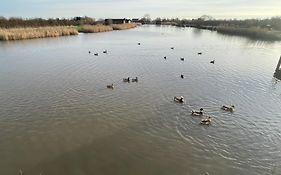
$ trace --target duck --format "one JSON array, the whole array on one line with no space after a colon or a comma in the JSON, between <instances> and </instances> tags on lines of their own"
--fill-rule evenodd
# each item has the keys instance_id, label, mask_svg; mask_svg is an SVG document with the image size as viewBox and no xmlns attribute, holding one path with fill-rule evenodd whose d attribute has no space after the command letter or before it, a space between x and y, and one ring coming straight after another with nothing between
<instances>
[{"instance_id":1,"label":"duck","mask_svg":"<svg viewBox=\"0 0 281 175\"><path fill-rule=\"evenodd\" d=\"M175 96L174 99L175 102L182 103L184 102L184 97L182 96Z\"/></svg>"},{"instance_id":2,"label":"duck","mask_svg":"<svg viewBox=\"0 0 281 175\"><path fill-rule=\"evenodd\" d=\"M98 53L93 54L96 56L98 56Z\"/></svg>"},{"instance_id":3,"label":"duck","mask_svg":"<svg viewBox=\"0 0 281 175\"><path fill-rule=\"evenodd\" d=\"M91 54L91 51L88 51L89 54Z\"/></svg>"},{"instance_id":4,"label":"duck","mask_svg":"<svg viewBox=\"0 0 281 175\"><path fill-rule=\"evenodd\" d=\"M167 58L165 55L164 57L165 61Z\"/></svg>"},{"instance_id":5,"label":"duck","mask_svg":"<svg viewBox=\"0 0 281 175\"><path fill-rule=\"evenodd\" d=\"M200 123L202 125L210 125L212 120L212 118L211 117L207 117L209 118L202 119Z\"/></svg>"},{"instance_id":6,"label":"duck","mask_svg":"<svg viewBox=\"0 0 281 175\"><path fill-rule=\"evenodd\" d=\"M114 89L114 85L112 83L111 85L107 85L107 88L112 89Z\"/></svg>"},{"instance_id":7,"label":"duck","mask_svg":"<svg viewBox=\"0 0 281 175\"><path fill-rule=\"evenodd\" d=\"M182 58L179 59L182 61L186 60L182 57Z\"/></svg>"},{"instance_id":8,"label":"duck","mask_svg":"<svg viewBox=\"0 0 281 175\"><path fill-rule=\"evenodd\" d=\"M196 116L202 116L203 114L204 109L202 108L200 108L200 111L194 111L196 110L191 111L191 115Z\"/></svg>"},{"instance_id":9,"label":"duck","mask_svg":"<svg viewBox=\"0 0 281 175\"><path fill-rule=\"evenodd\" d=\"M209 62L213 64L215 63L215 60L213 60L211 61Z\"/></svg>"},{"instance_id":10,"label":"duck","mask_svg":"<svg viewBox=\"0 0 281 175\"><path fill-rule=\"evenodd\" d=\"M198 55L202 55L202 52L198 52Z\"/></svg>"},{"instance_id":11,"label":"duck","mask_svg":"<svg viewBox=\"0 0 281 175\"><path fill-rule=\"evenodd\" d=\"M138 82L138 77L134 78L136 79L132 78L132 82Z\"/></svg>"},{"instance_id":12,"label":"duck","mask_svg":"<svg viewBox=\"0 0 281 175\"><path fill-rule=\"evenodd\" d=\"M184 75L182 73L180 77L183 79L184 79Z\"/></svg>"},{"instance_id":13,"label":"duck","mask_svg":"<svg viewBox=\"0 0 281 175\"><path fill-rule=\"evenodd\" d=\"M123 78L123 82L130 82L130 77L126 78Z\"/></svg>"},{"instance_id":14,"label":"duck","mask_svg":"<svg viewBox=\"0 0 281 175\"><path fill-rule=\"evenodd\" d=\"M104 50L103 53L107 54L107 50Z\"/></svg>"},{"instance_id":15,"label":"duck","mask_svg":"<svg viewBox=\"0 0 281 175\"><path fill-rule=\"evenodd\" d=\"M235 106L234 105L228 106L224 105L220 108L223 110L227 111L234 112Z\"/></svg>"}]
</instances>

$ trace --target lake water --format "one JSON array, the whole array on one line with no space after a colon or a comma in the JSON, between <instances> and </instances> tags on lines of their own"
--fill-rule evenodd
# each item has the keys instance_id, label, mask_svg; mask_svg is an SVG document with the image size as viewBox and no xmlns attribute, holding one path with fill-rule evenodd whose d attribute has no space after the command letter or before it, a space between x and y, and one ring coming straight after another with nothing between
<instances>
[{"instance_id":1,"label":"lake water","mask_svg":"<svg viewBox=\"0 0 281 175\"><path fill-rule=\"evenodd\" d=\"M240 37L233 37L221 35L214 32L189 28L142 26L131 30L92 34L82 34L75 36L0 43L0 175L18 175L20 170L26 175L85 175L93 174L102 175L206 175L242 174L249 175L280 174L281 170L281 83L272 78L281 53L281 42L267 43L250 40ZM201 118L190 115L190 110L205 108L206 115L213 117L212 125L208 126L199 125ZM125 83L121 80L127 76L140 78L138 83ZM234 113L223 111L219 108L223 105L236 105ZM183 104L176 104L172 97L184 95L186 102ZM115 86L114 91L105 87L112 82ZM108 49L108 54L102 54L103 49ZM215 58L215 64L208 63ZM185 75L184 79L179 78L181 74ZM96 51L100 56L93 56ZM204 52L201 56L196 52ZM180 61L183 56L186 61ZM175 47L174 51L169 47Z\"/></svg>"}]
</instances>

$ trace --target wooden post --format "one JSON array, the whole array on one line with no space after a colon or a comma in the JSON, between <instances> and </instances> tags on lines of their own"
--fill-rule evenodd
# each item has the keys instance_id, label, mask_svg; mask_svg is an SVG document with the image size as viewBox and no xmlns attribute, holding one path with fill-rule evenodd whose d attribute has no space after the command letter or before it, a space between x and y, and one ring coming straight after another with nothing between
<instances>
[{"instance_id":1,"label":"wooden post","mask_svg":"<svg viewBox=\"0 0 281 175\"><path fill-rule=\"evenodd\" d=\"M281 59L281 55L280 58L275 71L276 72L280 71Z\"/></svg>"}]
</instances>

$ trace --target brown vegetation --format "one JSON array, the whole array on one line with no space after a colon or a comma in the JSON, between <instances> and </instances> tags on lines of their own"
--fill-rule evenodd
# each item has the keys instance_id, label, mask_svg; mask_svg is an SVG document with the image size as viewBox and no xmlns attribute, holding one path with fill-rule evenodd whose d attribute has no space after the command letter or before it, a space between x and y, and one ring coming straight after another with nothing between
<instances>
[{"instance_id":1,"label":"brown vegetation","mask_svg":"<svg viewBox=\"0 0 281 175\"><path fill-rule=\"evenodd\" d=\"M128 23L124 24L120 24L106 25L83 25L78 27L78 31L84 33L90 33L105 32L115 30L123 30L133 28L137 26L135 23Z\"/></svg>"},{"instance_id":2,"label":"brown vegetation","mask_svg":"<svg viewBox=\"0 0 281 175\"><path fill-rule=\"evenodd\" d=\"M0 28L0 40L8 41L9 40L16 40L31 39L38 38L53 37L64 36L73 35L77 35L78 33L78 31L73 27L40 27L38 28L12 28L8 29Z\"/></svg>"},{"instance_id":3,"label":"brown vegetation","mask_svg":"<svg viewBox=\"0 0 281 175\"><path fill-rule=\"evenodd\" d=\"M65 26L43 27L36 27L14 28L0 28L0 41L17 40L32 39L36 38L55 37L61 36L76 35L80 32L85 33L91 33L106 32L114 30L123 30L132 28L136 27L136 24L115 24L113 25L83 25L75 27L73 26Z\"/></svg>"},{"instance_id":4,"label":"brown vegetation","mask_svg":"<svg viewBox=\"0 0 281 175\"><path fill-rule=\"evenodd\" d=\"M78 27L78 31L84 33L91 33L106 32L111 31L114 29L110 26L104 25L83 25Z\"/></svg>"},{"instance_id":5,"label":"brown vegetation","mask_svg":"<svg viewBox=\"0 0 281 175\"><path fill-rule=\"evenodd\" d=\"M113 30L123 30L133 28L137 26L135 23L128 23L124 24L113 24L112 26Z\"/></svg>"}]
</instances>

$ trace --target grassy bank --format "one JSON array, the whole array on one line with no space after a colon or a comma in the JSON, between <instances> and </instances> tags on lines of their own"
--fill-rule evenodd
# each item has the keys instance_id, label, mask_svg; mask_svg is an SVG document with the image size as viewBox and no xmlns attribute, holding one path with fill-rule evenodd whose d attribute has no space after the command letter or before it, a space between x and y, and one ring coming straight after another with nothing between
<instances>
[{"instance_id":1,"label":"grassy bank","mask_svg":"<svg viewBox=\"0 0 281 175\"><path fill-rule=\"evenodd\" d=\"M69 27L63 26L65 27L49 27L29 28L10 28L8 29L0 28L0 40L6 41L13 40L36 39L34 38L58 37L59 36L77 35L78 33L78 31L73 27Z\"/></svg>"},{"instance_id":2,"label":"grassy bank","mask_svg":"<svg viewBox=\"0 0 281 175\"><path fill-rule=\"evenodd\" d=\"M113 30L124 30L134 28L138 25L134 23L128 23L126 24L113 24L112 26Z\"/></svg>"},{"instance_id":3,"label":"grassy bank","mask_svg":"<svg viewBox=\"0 0 281 175\"><path fill-rule=\"evenodd\" d=\"M218 33L220 33L230 35L244 36L247 37L254 39L268 40L275 41L281 40L281 31L275 31L258 28L246 28L228 27L217 27L216 29Z\"/></svg>"},{"instance_id":4,"label":"grassy bank","mask_svg":"<svg viewBox=\"0 0 281 175\"><path fill-rule=\"evenodd\" d=\"M137 26L137 25L133 23L130 23L126 24L121 24L105 25L82 25L77 27L77 29L79 32L86 33L91 33L106 32L114 30L124 30L133 28Z\"/></svg>"},{"instance_id":5,"label":"grassy bank","mask_svg":"<svg viewBox=\"0 0 281 175\"><path fill-rule=\"evenodd\" d=\"M110 26L104 25L81 25L83 26L78 26L77 28L78 32L85 33L91 33L106 32L111 31L114 29Z\"/></svg>"},{"instance_id":6,"label":"grassy bank","mask_svg":"<svg viewBox=\"0 0 281 175\"><path fill-rule=\"evenodd\" d=\"M47 27L41 27L35 28L37 27L17 28L0 28L0 41L18 40L31 39L40 38L53 37L64 36L73 35L77 35L79 31L80 32L85 33L91 33L106 32L116 30L123 30L132 28L136 27L136 24L117 24L113 25L83 25L75 27L73 26L69 26Z\"/></svg>"}]
</instances>

